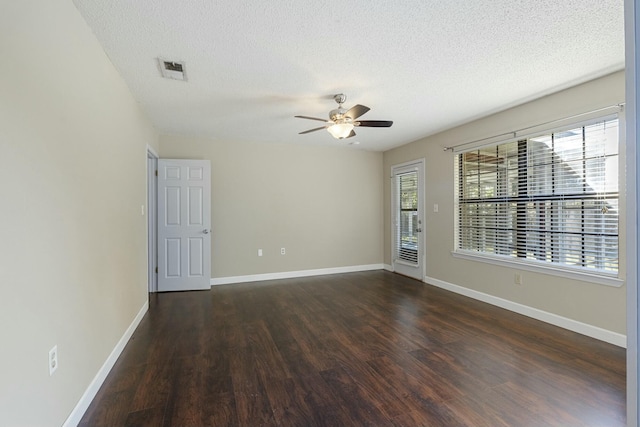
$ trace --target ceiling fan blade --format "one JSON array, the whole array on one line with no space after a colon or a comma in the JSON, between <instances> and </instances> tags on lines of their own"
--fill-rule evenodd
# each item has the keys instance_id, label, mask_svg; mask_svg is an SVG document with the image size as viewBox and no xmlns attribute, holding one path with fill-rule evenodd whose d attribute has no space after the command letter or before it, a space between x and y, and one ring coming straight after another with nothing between
<instances>
[{"instance_id":1,"label":"ceiling fan blade","mask_svg":"<svg viewBox=\"0 0 640 427\"><path fill-rule=\"evenodd\" d=\"M354 120L361 116L370 110L370 108L359 104L354 106L350 109L343 116L348 117Z\"/></svg>"},{"instance_id":2,"label":"ceiling fan blade","mask_svg":"<svg viewBox=\"0 0 640 427\"><path fill-rule=\"evenodd\" d=\"M298 134L305 134L320 130L327 128L324 126L322 127L320 127L316 128L301 132Z\"/></svg>"},{"instance_id":3,"label":"ceiling fan blade","mask_svg":"<svg viewBox=\"0 0 640 427\"><path fill-rule=\"evenodd\" d=\"M364 121L358 121L358 122L357 126L364 127L391 127L393 123L393 121L371 120L366 120Z\"/></svg>"},{"instance_id":4,"label":"ceiling fan blade","mask_svg":"<svg viewBox=\"0 0 640 427\"><path fill-rule=\"evenodd\" d=\"M293 117L300 118L314 120L326 122L328 121L325 119L318 118L307 116L302 116L298 115Z\"/></svg>"}]
</instances>

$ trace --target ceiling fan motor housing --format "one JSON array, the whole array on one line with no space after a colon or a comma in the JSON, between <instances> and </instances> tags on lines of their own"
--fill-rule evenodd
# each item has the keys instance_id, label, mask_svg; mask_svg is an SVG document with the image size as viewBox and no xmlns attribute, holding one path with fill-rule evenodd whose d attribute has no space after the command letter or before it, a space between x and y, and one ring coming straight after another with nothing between
<instances>
[{"instance_id":1,"label":"ceiling fan motor housing","mask_svg":"<svg viewBox=\"0 0 640 427\"><path fill-rule=\"evenodd\" d=\"M344 117L344 115L348 110L344 108L340 107L338 108L330 111L329 116L331 121L337 122L343 119L348 119L350 118Z\"/></svg>"}]
</instances>

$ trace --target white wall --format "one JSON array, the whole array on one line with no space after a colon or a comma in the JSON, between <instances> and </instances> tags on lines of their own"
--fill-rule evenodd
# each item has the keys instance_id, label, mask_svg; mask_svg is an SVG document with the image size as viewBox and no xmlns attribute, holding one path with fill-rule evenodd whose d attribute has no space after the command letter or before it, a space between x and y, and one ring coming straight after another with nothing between
<instances>
[{"instance_id":1,"label":"white wall","mask_svg":"<svg viewBox=\"0 0 640 427\"><path fill-rule=\"evenodd\" d=\"M461 126L384 153L384 170L389 173L392 165L419 158L426 158L426 229L424 234L426 239L426 276L451 284L460 286L620 334L625 334L625 287L618 288L525 271L522 271L524 286L514 286L515 269L455 258L450 254L454 247L454 155L449 151L445 152L442 148L539 124L623 102L625 98L624 72L621 71ZM384 239L385 263L391 264L390 189L388 185L384 187L385 195L384 206L385 224ZM625 272L624 176L621 176L620 263L621 277ZM435 203L439 204L439 212L435 214L431 208Z\"/></svg>"},{"instance_id":2,"label":"white wall","mask_svg":"<svg viewBox=\"0 0 640 427\"><path fill-rule=\"evenodd\" d=\"M141 205L145 203L145 179L146 144L157 145L157 136L70 0L21 0L2 3L0 14L0 50L3 64L0 68L0 179L1 183L0 241L0 426L57 426L63 424L118 341L146 301L146 218L141 215ZM58 344L59 368L50 378L48 371L48 350Z\"/></svg>"},{"instance_id":3,"label":"white wall","mask_svg":"<svg viewBox=\"0 0 640 427\"><path fill-rule=\"evenodd\" d=\"M381 264L383 259L382 212L382 153L357 150L350 147L315 147L300 145L268 144L252 144L163 135L160 140L160 156L166 158L193 158L211 160L212 169L212 277L219 278L306 270ZM257 257L257 249L263 249L263 257ZM286 255L279 255L282 247L286 248Z\"/></svg>"}]
</instances>

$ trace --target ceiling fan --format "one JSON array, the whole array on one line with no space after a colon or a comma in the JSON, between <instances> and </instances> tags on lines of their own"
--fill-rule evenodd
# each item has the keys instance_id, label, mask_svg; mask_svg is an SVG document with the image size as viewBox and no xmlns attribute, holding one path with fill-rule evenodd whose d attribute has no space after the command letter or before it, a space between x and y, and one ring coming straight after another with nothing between
<instances>
[{"instance_id":1,"label":"ceiling fan","mask_svg":"<svg viewBox=\"0 0 640 427\"><path fill-rule=\"evenodd\" d=\"M354 127L390 127L393 123L392 121L370 120L355 120L370 110L370 108L359 104L354 106L348 110L344 108L342 104L347 100L345 94L336 94L333 98L339 104L338 108L330 111L329 116L329 120L313 117L297 115L296 118L300 118L320 121L325 122L324 126L301 132L298 134L305 134L317 131L325 128L335 139L343 139L355 136Z\"/></svg>"}]
</instances>

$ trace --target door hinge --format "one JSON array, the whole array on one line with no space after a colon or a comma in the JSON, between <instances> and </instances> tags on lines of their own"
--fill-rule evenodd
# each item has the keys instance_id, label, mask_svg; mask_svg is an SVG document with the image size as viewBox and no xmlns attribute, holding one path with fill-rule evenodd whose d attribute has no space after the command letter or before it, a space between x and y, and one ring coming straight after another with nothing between
<instances>
[{"instance_id":1,"label":"door hinge","mask_svg":"<svg viewBox=\"0 0 640 427\"><path fill-rule=\"evenodd\" d=\"M155 272L157 275L158 271L158 267L155 268Z\"/></svg>"},{"instance_id":2,"label":"door hinge","mask_svg":"<svg viewBox=\"0 0 640 427\"><path fill-rule=\"evenodd\" d=\"M158 176L158 170L155 170L155 176Z\"/></svg>"}]
</instances>

